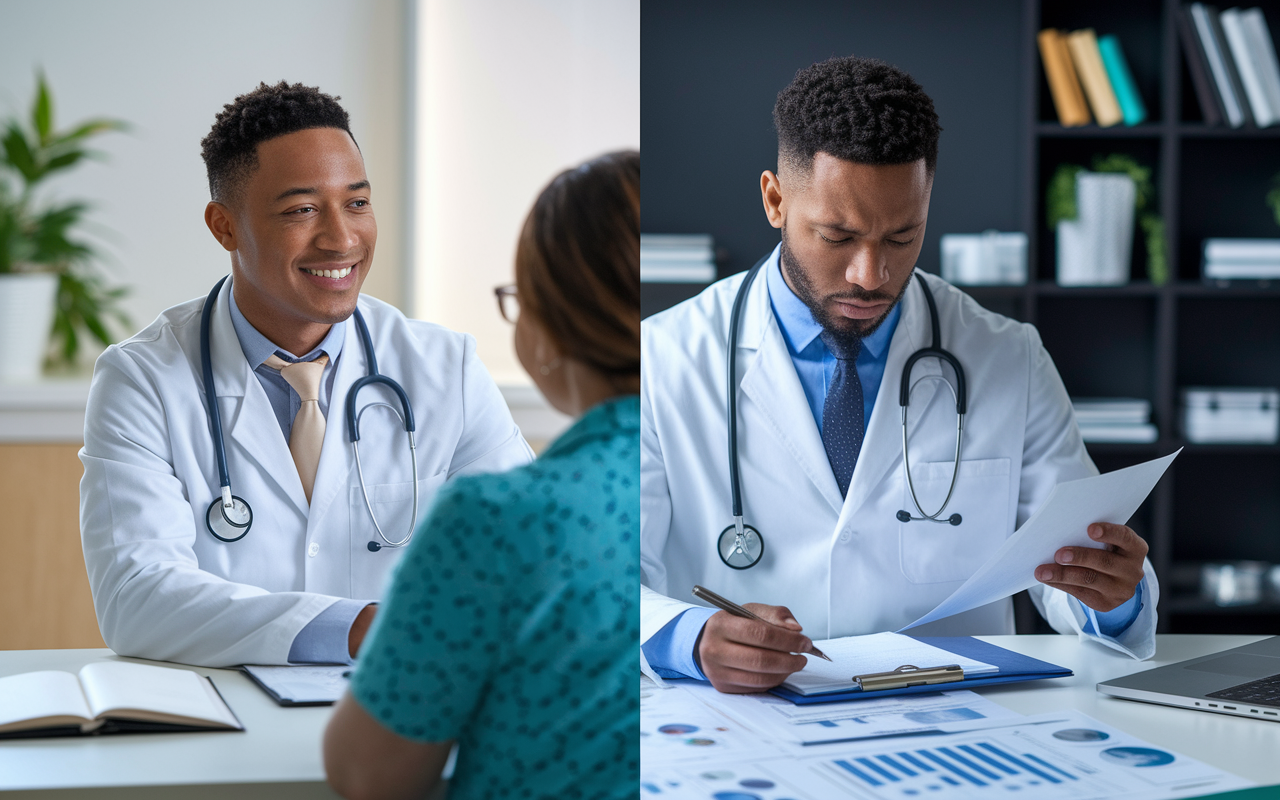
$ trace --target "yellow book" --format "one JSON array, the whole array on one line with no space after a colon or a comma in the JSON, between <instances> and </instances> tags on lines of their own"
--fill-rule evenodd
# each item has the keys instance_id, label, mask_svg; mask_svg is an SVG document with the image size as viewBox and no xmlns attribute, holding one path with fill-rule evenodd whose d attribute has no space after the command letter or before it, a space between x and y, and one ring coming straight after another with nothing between
<instances>
[{"instance_id":1,"label":"yellow book","mask_svg":"<svg viewBox=\"0 0 1280 800\"><path fill-rule=\"evenodd\" d=\"M1069 50L1098 124L1103 127L1112 126L1122 121L1123 115L1116 96L1106 73L1093 28L1071 32L1066 37Z\"/></svg>"},{"instance_id":2,"label":"yellow book","mask_svg":"<svg viewBox=\"0 0 1280 800\"><path fill-rule=\"evenodd\" d=\"M1067 127L1087 125L1091 120L1084 96L1062 32L1054 29L1045 29L1039 33L1037 38L1042 60L1055 108L1061 124Z\"/></svg>"}]
</instances>

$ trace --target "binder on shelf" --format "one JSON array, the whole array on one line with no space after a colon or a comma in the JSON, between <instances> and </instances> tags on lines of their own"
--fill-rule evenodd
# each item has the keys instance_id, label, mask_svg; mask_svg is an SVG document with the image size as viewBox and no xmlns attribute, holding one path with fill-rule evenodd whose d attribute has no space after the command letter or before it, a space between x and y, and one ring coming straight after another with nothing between
<instances>
[{"instance_id":1,"label":"binder on shelf","mask_svg":"<svg viewBox=\"0 0 1280 800\"><path fill-rule=\"evenodd\" d=\"M1088 124L1092 120L1062 32L1054 29L1045 29L1039 33L1037 39L1044 69L1059 122L1065 127L1074 127Z\"/></svg>"},{"instance_id":2,"label":"binder on shelf","mask_svg":"<svg viewBox=\"0 0 1280 800\"><path fill-rule=\"evenodd\" d=\"M1261 8L1251 8L1241 12L1241 21L1247 43L1271 107L1276 114L1280 117L1280 63L1278 63L1274 43Z\"/></svg>"},{"instance_id":3,"label":"binder on shelf","mask_svg":"<svg viewBox=\"0 0 1280 800\"><path fill-rule=\"evenodd\" d=\"M996 667L997 671L965 676L963 680L947 681L946 689L969 689L984 686L1072 676L1071 670L1005 649L972 637L911 637L923 643L947 651L963 658L984 662ZM773 688L770 693L799 705L806 705L940 691L937 682L923 683L889 680L893 687L865 690L859 688L852 675L849 689L806 695L781 687ZM857 676L865 679L872 676Z\"/></svg>"},{"instance_id":4,"label":"binder on shelf","mask_svg":"<svg viewBox=\"0 0 1280 800\"><path fill-rule=\"evenodd\" d=\"M1215 8L1201 3L1191 3L1190 12L1198 37L1202 44L1217 93L1223 102L1224 114L1229 126L1237 129L1252 119L1239 87L1239 80L1224 41Z\"/></svg>"},{"instance_id":5,"label":"binder on shelf","mask_svg":"<svg viewBox=\"0 0 1280 800\"><path fill-rule=\"evenodd\" d=\"M1108 127L1118 123L1124 118L1103 64L1094 30L1089 28L1067 34L1067 43L1077 72L1083 85L1095 118L1099 126Z\"/></svg>"},{"instance_id":6,"label":"binder on shelf","mask_svg":"<svg viewBox=\"0 0 1280 800\"><path fill-rule=\"evenodd\" d=\"M1184 5L1179 10L1177 17L1177 25L1183 48L1186 61L1205 124L1212 126L1220 125L1225 117L1225 109L1221 98L1218 94L1209 65L1208 57L1191 16L1190 5Z\"/></svg>"},{"instance_id":7,"label":"binder on shelf","mask_svg":"<svg viewBox=\"0 0 1280 800\"><path fill-rule=\"evenodd\" d=\"M1123 117L1124 125L1130 126L1142 123L1147 117L1146 109L1128 66L1118 39L1112 35L1104 35L1098 39L1097 44L1106 73L1113 89Z\"/></svg>"},{"instance_id":8,"label":"binder on shelf","mask_svg":"<svg viewBox=\"0 0 1280 800\"><path fill-rule=\"evenodd\" d=\"M1235 64L1243 91L1258 127L1268 127L1280 119L1280 110L1272 107L1262 79L1261 65L1253 54L1248 42L1240 9L1229 9L1220 13L1220 21L1225 41Z\"/></svg>"}]
</instances>

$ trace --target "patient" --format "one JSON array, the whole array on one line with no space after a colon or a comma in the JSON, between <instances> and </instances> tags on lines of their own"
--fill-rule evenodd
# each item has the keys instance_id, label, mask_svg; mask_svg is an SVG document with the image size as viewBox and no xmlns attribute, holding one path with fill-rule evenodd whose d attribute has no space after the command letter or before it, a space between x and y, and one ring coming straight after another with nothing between
<instances>
[{"instance_id":1,"label":"patient","mask_svg":"<svg viewBox=\"0 0 1280 800\"><path fill-rule=\"evenodd\" d=\"M640 153L629 151L605 155L558 175L538 198L525 223L515 256L516 285L496 289L501 312L515 327L514 343L519 360L549 403L577 420L531 464L500 474L459 478L444 488L400 562L362 652L350 690L339 703L325 733L324 758L329 784L346 798L421 797L436 786L453 742L459 747L449 798L512 797L633 797L638 783L639 409L639 261Z\"/></svg>"}]
</instances>

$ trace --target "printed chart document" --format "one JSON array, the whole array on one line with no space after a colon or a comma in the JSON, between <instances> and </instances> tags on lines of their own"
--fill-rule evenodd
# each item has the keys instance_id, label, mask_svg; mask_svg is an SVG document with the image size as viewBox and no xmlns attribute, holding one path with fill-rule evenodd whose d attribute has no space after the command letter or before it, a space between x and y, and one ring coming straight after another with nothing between
<instances>
[{"instance_id":1,"label":"printed chart document","mask_svg":"<svg viewBox=\"0 0 1280 800\"><path fill-rule=\"evenodd\" d=\"M830 703L813 706L799 706L770 694L722 694L706 683L685 686L688 692L727 716L776 741L806 746L910 734L952 732L1012 724L1022 719L1022 715L984 698L969 690L963 690Z\"/></svg>"},{"instance_id":2,"label":"printed chart document","mask_svg":"<svg viewBox=\"0 0 1280 800\"><path fill-rule=\"evenodd\" d=\"M0 678L0 738L21 738L31 736L79 735L139 731L181 731L244 730L239 722L208 679L190 670L104 660L86 665L76 674L59 671L39 671Z\"/></svg>"},{"instance_id":3,"label":"printed chart document","mask_svg":"<svg viewBox=\"0 0 1280 800\"><path fill-rule=\"evenodd\" d=\"M1253 783L1188 757L1138 739L1075 711L1030 716L1013 726L935 736L899 737L809 748L800 756L790 753L747 759L650 767L644 757L646 744L642 738L640 798L658 800L717 797L806 800L829 800L843 797L878 800L925 797L937 800L1022 797L1037 800L1065 800L1069 798L1124 798L1128 800L1161 800L1190 797L1250 787Z\"/></svg>"},{"instance_id":4,"label":"printed chart document","mask_svg":"<svg viewBox=\"0 0 1280 800\"><path fill-rule=\"evenodd\" d=\"M1098 476L1058 484L1043 505L996 552L989 560L949 597L927 614L900 630L905 630L994 602L1036 585L1035 568L1042 564L1053 563L1056 550L1068 546L1099 548L1103 546L1088 537L1087 526L1095 522L1126 523L1150 493L1181 449L1167 456Z\"/></svg>"},{"instance_id":5,"label":"printed chart document","mask_svg":"<svg viewBox=\"0 0 1280 800\"><path fill-rule=\"evenodd\" d=\"M890 632L817 641L813 643L830 658L830 662L806 654L807 664L801 671L794 673L783 683L784 687L802 695L807 695L855 688L854 676L892 671L904 665L911 665L923 669L955 664L961 666L967 676L997 672L998 668L990 664L963 657L903 635Z\"/></svg>"}]
</instances>

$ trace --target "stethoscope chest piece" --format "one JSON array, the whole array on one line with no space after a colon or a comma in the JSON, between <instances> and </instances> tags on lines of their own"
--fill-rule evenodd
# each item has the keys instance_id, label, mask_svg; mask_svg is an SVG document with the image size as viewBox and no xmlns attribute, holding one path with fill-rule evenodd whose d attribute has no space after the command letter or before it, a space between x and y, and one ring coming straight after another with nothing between
<instances>
[{"instance_id":1,"label":"stethoscope chest piece","mask_svg":"<svg viewBox=\"0 0 1280 800\"><path fill-rule=\"evenodd\" d=\"M764 551L764 541L758 531L750 525L743 525L740 535L736 523L724 529L719 536L717 549L723 562L732 569L743 570L754 566L762 559Z\"/></svg>"},{"instance_id":2,"label":"stethoscope chest piece","mask_svg":"<svg viewBox=\"0 0 1280 800\"><path fill-rule=\"evenodd\" d=\"M248 503L238 496L232 496L230 506L226 505L221 497L216 498L210 505L206 514L206 524L209 531L216 539L227 543L238 541L248 533L252 522L252 511Z\"/></svg>"}]
</instances>

